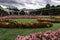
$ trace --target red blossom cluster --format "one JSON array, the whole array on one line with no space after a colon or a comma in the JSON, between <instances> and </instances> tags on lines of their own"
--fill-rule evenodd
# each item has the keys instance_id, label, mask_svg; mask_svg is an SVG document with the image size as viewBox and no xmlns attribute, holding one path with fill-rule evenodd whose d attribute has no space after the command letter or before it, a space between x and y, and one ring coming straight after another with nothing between
<instances>
[{"instance_id":1,"label":"red blossom cluster","mask_svg":"<svg viewBox=\"0 0 60 40\"><path fill-rule=\"evenodd\" d=\"M59 29L55 31L52 31L50 30L43 33L44 32L40 32L33 34L31 34L27 36L22 36L18 35L15 40L60 40L60 29Z\"/></svg>"}]
</instances>

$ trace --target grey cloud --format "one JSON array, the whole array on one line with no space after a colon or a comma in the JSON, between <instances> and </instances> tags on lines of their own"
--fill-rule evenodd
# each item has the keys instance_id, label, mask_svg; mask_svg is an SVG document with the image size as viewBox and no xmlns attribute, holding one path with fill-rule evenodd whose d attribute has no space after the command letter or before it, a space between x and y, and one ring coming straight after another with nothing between
<instances>
[{"instance_id":1,"label":"grey cloud","mask_svg":"<svg viewBox=\"0 0 60 40\"><path fill-rule=\"evenodd\" d=\"M12 4L10 5L15 4L19 4L23 6L24 4L23 3L19 3L15 1L11 0L0 0L0 3L6 4L4 3L8 4Z\"/></svg>"},{"instance_id":2,"label":"grey cloud","mask_svg":"<svg viewBox=\"0 0 60 40\"><path fill-rule=\"evenodd\" d=\"M60 0L56 0L56 1L60 1Z\"/></svg>"},{"instance_id":3,"label":"grey cloud","mask_svg":"<svg viewBox=\"0 0 60 40\"><path fill-rule=\"evenodd\" d=\"M49 4L53 5L60 4L58 3L53 2L55 1L59 1L60 1L60 0L53 0L53 1L51 0L32 0L34 1L30 0L22 0L24 1L20 0L0 0L0 4L7 6L13 6L19 8L19 9L24 7L25 8L32 8L33 10L34 7L39 8L40 7L44 7L47 3L51 3Z\"/></svg>"}]
</instances>

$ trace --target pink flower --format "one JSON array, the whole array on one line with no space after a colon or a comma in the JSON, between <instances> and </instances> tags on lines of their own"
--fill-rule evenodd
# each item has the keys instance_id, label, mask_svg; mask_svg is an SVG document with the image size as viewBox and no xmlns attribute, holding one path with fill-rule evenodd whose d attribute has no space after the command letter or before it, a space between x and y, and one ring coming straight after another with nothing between
<instances>
[{"instance_id":1,"label":"pink flower","mask_svg":"<svg viewBox=\"0 0 60 40\"><path fill-rule=\"evenodd\" d=\"M45 33L44 32L44 36L47 37L49 35Z\"/></svg>"},{"instance_id":2,"label":"pink flower","mask_svg":"<svg viewBox=\"0 0 60 40\"><path fill-rule=\"evenodd\" d=\"M32 34L32 38L33 40L37 40L37 38L36 34Z\"/></svg>"},{"instance_id":3,"label":"pink flower","mask_svg":"<svg viewBox=\"0 0 60 40\"><path fill-rule=\"evenodd\" d=\"M42 37L42 40L46 40L46 38Z\"/></svg>"},{"instance_id":4,"label":"pink flower","mask_svg":"<svg viewBox=\"0 0 60 40\"><path fill-rule=\"evenodd\" d=\"M24 36L20 36L18 35L16 39L17 40L22 40Z\"/></svg>"}]
</instances>

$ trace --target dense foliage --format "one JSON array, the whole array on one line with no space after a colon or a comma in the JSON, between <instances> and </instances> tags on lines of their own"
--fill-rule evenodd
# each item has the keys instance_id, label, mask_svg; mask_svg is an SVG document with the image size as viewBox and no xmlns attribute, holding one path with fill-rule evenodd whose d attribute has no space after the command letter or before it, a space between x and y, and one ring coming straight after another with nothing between
<instances>
[{"instance_id":1,"label":"dense foliage","mask_svg":"<svg viewBox=\"0 0 60 40\"><path fill-rule=\"evenodd\" d=\"M50 4L47 4L45 8L37 9L33 11L29 12L32 14L33 13L35 15L60 15L60 5L54 6L55 5L50 6Z\"/></svg>"},{"instance_id":2,"label":"dense foliage","mask_svg":"<svg viewBox=\"0 0 60 40\"><path fill-rule=\"evenodd\" d=\"M0 9L0 16L5 16L9 14L5 11Z\"/></svg>"},{"instance_id":3,"label":"dense foliage","mask_svg":"<svg viewBox=\"0 0 60 40\"><path fill-rule=\"evenodd\" d=\"M45 8L35 9L35 10L29 11L29 15L60 15L60 5L54 6L54 5L50 6L50 4L47 4ZM8 12L6 12L6 11L2 10L2 8L0 9L0 16L6 16L6 15L25 15L25 14L28 14L28 13L25 12L25 10L19 10L17 8L6 8L13 11L12 12L9 12L10 14L8 14ZM27 9L26 9L27 10Z\"/></svg>"}]
</instances>

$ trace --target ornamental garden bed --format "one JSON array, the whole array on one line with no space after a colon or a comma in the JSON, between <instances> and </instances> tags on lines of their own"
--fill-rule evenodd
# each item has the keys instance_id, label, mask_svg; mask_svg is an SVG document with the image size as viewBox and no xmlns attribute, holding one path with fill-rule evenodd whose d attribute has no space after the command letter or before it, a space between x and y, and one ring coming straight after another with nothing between
<instances>
[{"instance_id":1,"label":"ornamental garden bed","mask_svg":"<svg viewBox=\"0 0 60 40\"><path fill-rule=\"evenodd\" d=\"M5 28L48 28L53 26L54 25L50 22L38 22L26 23L19 23L15 21L9 20L0 20L0 27Z\"/></svg>"},{"instance_id":2,"label":"ornamental garden bed","mask_svg":"<svg viewBox=\"0 0 60 40\"><path fill-rule=\"evenodd\" d=\"M60 29L59 29L55 31L48 30L50 31L42 32L40 32L28 35L29 36L20 36L19 34L15 40L60 40Z\"/></svg>"},{"instance_id":3,"label":"ornamental garden bed","mask_svg":"<svg viewBox=\"0 0 60 40\"><path fill-rule=\"evenodd\" d=\"M56 23L60 23L60 19L51 18L45 19L41 18L37 20L40 22L49 22Z\"/></svg>"}]
</instances>

